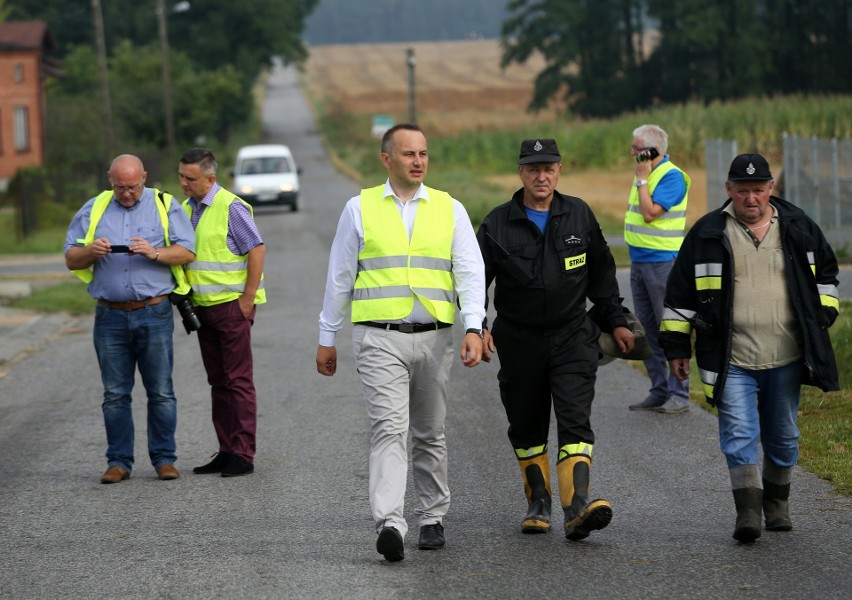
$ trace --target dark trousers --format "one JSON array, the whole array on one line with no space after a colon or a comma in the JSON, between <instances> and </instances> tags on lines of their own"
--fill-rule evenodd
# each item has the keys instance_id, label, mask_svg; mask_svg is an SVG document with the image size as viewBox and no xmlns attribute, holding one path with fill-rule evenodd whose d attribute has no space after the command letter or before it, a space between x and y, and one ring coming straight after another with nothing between
<instances>
[{"instance_id":1,"label":"dark trousers","mask_svg":"<svg viewBox=\"0 0 852 600\"><path fill-rule=\"evenodd\" d=\"M552 406L556 418L559 448L580 442L594 444L594 436L590 422L591 407L594 396L598 356L596 329L587 318L581 326L545 334L497 317L492 331L500 362L498 377L501 397L509 422L508 436L514 449L524 449L547 444Z\"/></svg>"},{"instance_id":2,"label":"dark trousers","mask_svg":"<svg viewBox=\"0 0 852 600\"><path fill-rule=\"evenodd\" d=\"M241 456L252 464L256 451L256 393L253 381L253 362L251 346L251 331L256 309L253 309L248 319L243 316L238 300L207 307L195 307L202 326L197 332L203 361L211 388L212 418L219 444L219 451Z\"/></svg>"}]
</instances>

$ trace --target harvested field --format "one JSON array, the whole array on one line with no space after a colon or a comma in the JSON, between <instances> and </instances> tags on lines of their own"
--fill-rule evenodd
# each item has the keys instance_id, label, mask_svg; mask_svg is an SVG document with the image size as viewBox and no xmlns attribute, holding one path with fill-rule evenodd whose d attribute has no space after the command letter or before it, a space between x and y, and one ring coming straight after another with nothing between
<instances>
[{"instance_id":1,"label":"harvested field","mask_svg":"<svg viewBox=\"0 0 852 600\"><path fill-rule=\"evenodd\" d=\"M312 47L306 69L305 82L311 94L331 109L352 114L389 114L399 121L408 117L408 92L407 49L412 48L416 59L415 76L416 108L419 122L431 132L442 133L515 126L527 123L553 123L560 113L555 107L533 116L525 111L532 97L533 83L536 76L544 67L544 61L536 56L524 65L514 65L500 70L500 45L496 40L472 40L406 44L336 45Z\"/></svg>"}]
</instances>

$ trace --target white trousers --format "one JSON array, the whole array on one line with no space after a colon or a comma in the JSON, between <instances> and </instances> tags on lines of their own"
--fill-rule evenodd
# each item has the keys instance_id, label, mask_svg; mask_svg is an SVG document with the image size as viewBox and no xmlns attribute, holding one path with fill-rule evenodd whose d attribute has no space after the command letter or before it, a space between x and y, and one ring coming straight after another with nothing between
<instances>
[{"instance_id":1,"label":"white trousers","mask_svg":"<svg viewBox=\"0 0 852 600\"><path fill-rule=\"evenodd\" d=\"M413 478L418 505L415 511L420 526L441 522L449 507L450 495L447 480L447 451L444 427L446 412L447 387L453 356L452 328L418 333L401 333L357 324L353 331L353 343L357 369L363 386L371 434L369 465L369 499L377 533L384 526L395 527L403 537L407 532L404 508L408 463L407 440L410 431L412 438Z\"/></svg>"}]
</instances>

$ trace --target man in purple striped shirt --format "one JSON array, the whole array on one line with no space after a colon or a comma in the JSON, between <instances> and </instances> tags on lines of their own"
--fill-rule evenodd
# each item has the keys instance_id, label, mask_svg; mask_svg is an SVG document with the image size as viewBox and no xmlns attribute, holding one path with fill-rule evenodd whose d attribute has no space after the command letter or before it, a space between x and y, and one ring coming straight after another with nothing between
<instances>
[{"instance_id":1,"label":"man in purple striped shirt","mask_svg":"<svg viewBox=\"0 0 852 600\"><path fill-rule=\"evenodd\" d=\"M251 330L257 305L267 301L262 278L265 248L248 204L216 183L216 161L212 152L205 148L192 148L180 158L179 172L181 188L189 197L183 204L196 233L196 260L187 266L187 275L192 288L192 301L202 326L198 331L201 353L211 388L212 420L220 447L210 463L192 469L195 474L219 473L226 478L253 473L256 448L256 392L253 380L253 363L251 347Z\"/></svg>"}]
</instances>

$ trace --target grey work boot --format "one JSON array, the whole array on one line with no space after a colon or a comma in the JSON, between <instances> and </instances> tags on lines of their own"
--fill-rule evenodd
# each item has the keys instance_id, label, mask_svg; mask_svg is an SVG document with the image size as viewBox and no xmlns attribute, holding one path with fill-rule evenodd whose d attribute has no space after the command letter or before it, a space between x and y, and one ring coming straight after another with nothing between
<instances>
[{"instance_id":1,"label":"grey work boot","mask_svg":"<svg viewBox=\"0 0 852 600\"><path fill-rule=\"evenodd\" d=\"M689 410L690 404L689 400L673 396L668 398L662 405L653 410L657 412L667 414L674 414L687 412Z\"/></svg>"},{"instance_id":2,"label":"grey work boot","mask_svg":"<svg viewBox=\"0 0 852 600\"><path fill-rule=\"evenodd\" d=\"M732 536L741 543L752 543L761 536L761 524L763 491L761 487L761 478L757 464L746 464L729 468L732 491L737 512L736 525Z\"/></svg>"},{"instance_id":3,"label":"grey work boot","mask_svg":"<svg viewBox=\"0 0 852 600\"><path fill-rule=\"evenodd\" d=\"M634 411L654 411L663 405L666 399L664 398L654 398L653 396L649 396L641 402L635 404L629 405L629 410Z\"/></svg>"},{"instance_id":4,"label":"grey work boot","mask_svg":"<svg viewBox=\"0 0 852 600\"><path fill-rule=\"evenodd\" d=\"M763 509L766 529L770 531L788 531L792 529L792 522L789 516L789 505L788 501L791 484L792 472L792 467L778 467L770 461L765 459L763 473Z\"/></svg>"},{"instance_id":5,"label":"grey work boot","mask_svg":"<svg viewBox=\"0 0 852 600\"><path fill-rule=\"evenodd\" d=\"M733 538L742 543L752 543L761 536L761 519L763 490L758 488L741 488L732 490L737 512L737 518Z\"/></svg>"}]
</instances>

